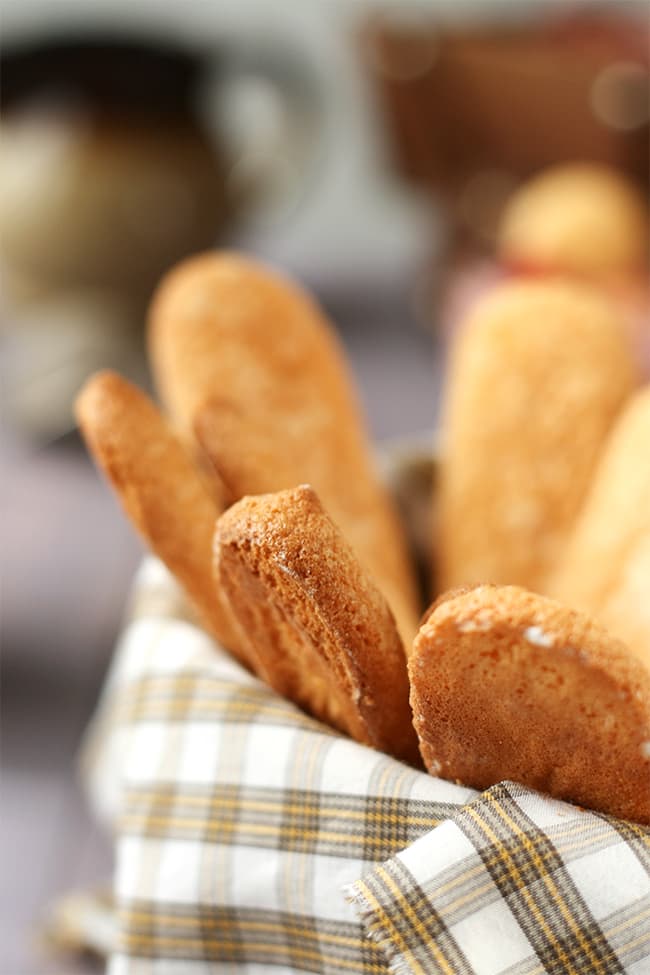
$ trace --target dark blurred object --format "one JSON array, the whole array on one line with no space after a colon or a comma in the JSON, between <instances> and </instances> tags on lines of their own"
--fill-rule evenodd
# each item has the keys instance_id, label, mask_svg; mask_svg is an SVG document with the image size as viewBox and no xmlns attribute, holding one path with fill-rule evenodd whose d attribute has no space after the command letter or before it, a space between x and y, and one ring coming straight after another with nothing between
<instances>
[{"instance_id":1,"label":"dark blurred object","mask_svg":"<svg viewBox=\"0 0 650 975\"><path fill-rule=\"evenodd\" d=\"M81 94L90 104L131 113L142 112L163 118L180 114L193 115L195 88L200 79L202 67L199 58L192 53L168 46L167 42L140 42L121 38L68 37L24 45L19 45L1 54L4 110L9 110L40 91L46 90L50 93Z\"/></svg>"},{"instance_id":2,"label":"dark blurred object","mask_svg":"<svg viewBox=\"0 0 650 975\"><path fill-rule=\"evenodd\" d=\"M162 272L182 256L212 245L228 217L225 157L212 132L208 133L196 107L197 89L206 66L192 54L147 42L88 37L36 42L5 51L2 57L3 101L1 126L3 149L0 161L1 260L3 273L2 364L7 411L13 426L48 439L71 427L71 398L89 372L104 365L116 368L143 382L142 324L147 298Z\"/></svg>"},{"instance_id":3,"label":"dark blurred object","mask_svg":"<svg viewBox=\"0 0 650 975\"><path fill-rule=\"evenodd\" d=\"M455 234L489 246L492 242L501 204L518 181L548 164L573 159L600 161L614 165L647 187L649 175L648 28L642 7L615 10L610 4L604 14L585 11L565 19L506 29L439 30L431 20L411 25L387 15L369 24L363 36L364 51L388 119L401 168L407 177L428 187L449 207Z\"/></svg>"},{"instance_id":4,"label":"dark blurred object","mask_svg":"<svg viewBox=\"0 0 650 975\"><path fill-rule=\"evenodd\" d=\"M161 274L183 257L215 245L244 214L287 199L286 171L298 179L307 154L317 143L312 130L318 119L309 73L284 51L221 42L205 49L176 46L174 41L90 34L19 43L2 54L3 103L0 130L4 147L0 159L1 262L4 285L0 338L5 408L13 427L41 440L62 435L72 426L71 403L76 392L91 370L111 366L141 384L146 382L141 332L148 300Z\"/></svg>"},{"instance_id":5,"label":"dark blurred object","mask_svg":"<svg viewBox=\"0 0 650 975\"><path fill-rule=\"evenodd\" d=\"M13 51L3 56L3 154L0 199L3 221L2 255L9 281L19 299L60 286L114 288L146 296L162 270L186 253L211 245L226 215L223 155L203 128L194 103L201 72L199 60L189 54L123 41L68 40Z\"/></svg>"}]
</instances>

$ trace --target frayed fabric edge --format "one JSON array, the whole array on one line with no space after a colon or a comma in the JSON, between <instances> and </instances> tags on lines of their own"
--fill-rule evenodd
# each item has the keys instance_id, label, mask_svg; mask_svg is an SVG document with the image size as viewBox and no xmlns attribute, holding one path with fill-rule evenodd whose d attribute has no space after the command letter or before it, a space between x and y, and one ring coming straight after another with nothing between
<instances>
[{"instance_id":1,"label":"frayed fabric edge","mask_svg":"<svg viewBox=\"0 0 650 975\"><path fill-rule=\"evenodd\" d=\"M358 887L364 882L360 880L343 886L342 892L346 902L351 905L363 927L367 938L378 946L384 953L389 972L393 975L413 975L413 969L404 958L385 926L377 916L376 912L369 903L363 890Z\"/></svg>"}]
</instances>

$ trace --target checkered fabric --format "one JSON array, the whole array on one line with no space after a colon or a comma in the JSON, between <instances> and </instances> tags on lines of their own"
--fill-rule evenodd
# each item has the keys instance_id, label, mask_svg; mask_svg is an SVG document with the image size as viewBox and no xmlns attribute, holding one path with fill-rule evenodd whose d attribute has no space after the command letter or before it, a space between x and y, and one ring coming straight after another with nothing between
<instances>
[{"instance_id":1,"label":"checkered fabric","mask_svg":"<svg viewBox=\"0 0 650 975\"><path fill-rule=\"evenodd\" d=\"M126 628L84 751L84 773L94 807L117 831L115 891L120 941L109 965L110 975L214 975L218 972L400 973L498 975L650 973L650 830L548 799L516 785L504 782L482 794L430 777L332 732L275 695L230 659L190 620L173 581L159 564L149 559L139 574L131 620Z\"/></svg>"}]
</instances>

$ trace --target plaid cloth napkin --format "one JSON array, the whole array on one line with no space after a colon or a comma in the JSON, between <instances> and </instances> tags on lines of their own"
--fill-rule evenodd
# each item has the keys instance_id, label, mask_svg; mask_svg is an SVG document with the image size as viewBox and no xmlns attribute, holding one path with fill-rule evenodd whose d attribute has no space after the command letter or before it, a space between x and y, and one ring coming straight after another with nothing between
<instances>
[{"instance_id":1,"label":"plaid cloth napkin","mask_svg":"<svg viewBox=\"0 0 650 975\"><path fill-rule=\"evenodd\" d=\"M120 937L109 965L109 975L213 975L218 972L409 973L420 975L573 973L577 974L650 973L650 830L545 798L516 784L502 783L480 794L418 772L332 732L276 696L229 658L191 621L173 580L157 561L146 560L137 579L133 609L84 750L84 774L94 808L116 831L115 897Z\"/></svg>"}]
</instances>

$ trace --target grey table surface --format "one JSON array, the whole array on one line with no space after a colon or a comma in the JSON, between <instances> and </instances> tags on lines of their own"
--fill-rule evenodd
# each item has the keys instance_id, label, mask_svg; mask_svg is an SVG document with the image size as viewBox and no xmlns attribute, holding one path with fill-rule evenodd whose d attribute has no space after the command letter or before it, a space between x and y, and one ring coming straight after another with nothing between
<instances>
[{"instance_id":1,"label":"grey table surface","mask_svg":"<svg viewBox=\"0 0 650 975\"><path fill-rule=\"evenodd\" d=\"M94 824L77 781L76 757L83 730L92 713L119 629L130 580L142 550L106 488L101 483L75 437L35 452L22 445L0 445L3 474L3 530L0 557L3 591L2 638L2 800L0 920L1 975L39 975L102 971L98 963L54 954L43 945L40 933L50 904L64 892L110 883L112 854L109 839ZM354 302L348 297L330 301L329 308L338 324L358 381L373 438L377 441L432 429L438 400L440 365L431 334L413 319L406 295L381 296Z\"/></svg>"}]
</instances>

